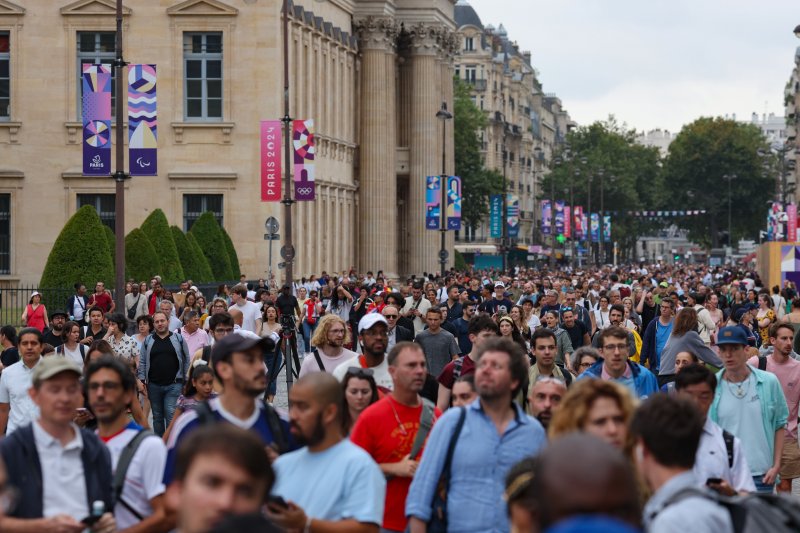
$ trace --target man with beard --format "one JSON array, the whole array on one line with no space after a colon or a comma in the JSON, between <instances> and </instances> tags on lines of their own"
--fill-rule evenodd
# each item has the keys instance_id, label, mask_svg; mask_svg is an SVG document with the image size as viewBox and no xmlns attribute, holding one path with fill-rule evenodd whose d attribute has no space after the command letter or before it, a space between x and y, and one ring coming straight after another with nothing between
<instances>
[{"instance_id":1,"label":"man with beard","mask_svg":"<svg viewBox=\"0 0 800 533\"><path fill-rule=\"evenodd\" d=\"M567 387L564 381L553 377L543 376L538 378L536 382L531 387L528 399L531 413L543 426L546 431L554 413L567 391Z\"/></svg>"},{"instance_id":2,"label":"man with beard","mask_svg":"<svg viewBox=\"0 0 800 533\"><path fill-rule=\"evenodd\" d=\"M44 331L44 343L48 344L56 348L64 343L64 339L62 337L67 316L65 312L58 310L56 310L50 313L49 320L50 328Z\"/></svg>"},{"instance_id":3,"label":"man with beard","mask_svg":"<svg viewBox=\"0 0 800 533\"><path fill-rule=\"evenodd\" d=\"M317 372L301 377L289 392L290 432L305 447L279 457L274 464L277 481L272 493L285 501L285 506L275 502L268 503L269 517L278 525L290 531L344 531L356 533L376 533L383 517L386 482L380 468L363 449L342 436L342 407L345 403L342 387L334 377L327 373Z\"/></svg>"},{"instance_id":4,"label":"man with beard","mask_svg":"<svg viewBox=\"0 0 800 533\"><path fill-rule=\"evenodd\" d=\"M166 457L166 449L161 439L130 420L127 413L130 402L135 401L135 379L131 372L118 358L104 357L90 364L86 374L86 389L88 393L88 401L98 423L98 435L110 452L113 472L127 464L122 485L115 496L114 515L119 529L124 532L165 532L171 529L164 507L164 497L165 487L162 481ZM131 460L122 460L123 456Z\"/></svg>"},{"instance_id":5,"label":"man with beard","mask_svg":"<svg viewBox=\"0 0 800 533\"><path fill-rule=\"evenodd\" d=\"M362 354L340 363L331 374L341 382L344 378L349 367L369 368L373 370L376 383L378 387L387 391L392 391L393 383L385 356L388 343L388 322L382 314L376 312L365 315L358 323L358 333L361 344Z\"/></svg>"},{"instance_id":6,"label":"man with beard","mask_svg":"<svg viewBox=\"0 0 800 533\"><path fill-rule=\"evenodd\" d=\"M288 423L280 418L271 406L259 400L267 388L267 375L262 353L274 350L274 342L269 338L263 338L239 329L217 341L212 349L212 367L216 376L223 385L223 391L219 396L184 413L177 419L167 442L168 452L164 478L165 484L169 484L173 477L178 446L186 436L199 426L217 422L225 422L255 432L273 452L282 452L291 444L288 437Z\"/></svg>"},{"instance_id":7,"label":"man with beard","mask_svg":"<svg viewBox=\"0 0 800 533\"><path fill-rule=\"evenodd\" d=\"M425 355L419 345L411 342L399 342L388 354L389 371L394 381L393 392L365 409L359 417L351 433L351 440L370 454L388 480L382 527L382 532L404 532L406 527L405 506L407 493L419 461L424 443L435 420L441 413L432 403L422 399L420 394L425 383L426 369Z\"/></svg>"}]
</instances>

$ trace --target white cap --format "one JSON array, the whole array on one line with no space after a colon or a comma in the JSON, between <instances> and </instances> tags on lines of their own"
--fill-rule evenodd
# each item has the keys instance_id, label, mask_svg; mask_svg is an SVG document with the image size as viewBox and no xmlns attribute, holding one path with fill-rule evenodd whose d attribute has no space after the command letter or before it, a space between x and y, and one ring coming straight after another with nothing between
<instances>
[{"instance_id":1,"label":"white cap","mask_svg":"<svg viewBox=\"0 0 800 533\"><path fill-rule=\"evenodd\" d=\"M388 327L388 323L384 316L381 313L373 312L366 315L359 321L358 326L358 332L360 335L363 331L371 329L375 324L379 323L383 323Z\"/></svg>"}]
</instances>

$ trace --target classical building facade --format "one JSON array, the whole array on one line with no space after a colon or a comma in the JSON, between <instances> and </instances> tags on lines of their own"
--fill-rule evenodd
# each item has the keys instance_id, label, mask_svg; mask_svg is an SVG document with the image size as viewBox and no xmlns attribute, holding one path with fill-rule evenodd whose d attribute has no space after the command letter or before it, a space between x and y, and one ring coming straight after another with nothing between
<instances>
[{"instance_id":1,"label":"classical building facade","mask_svg":"<svg viewBox=\"0 0 800 533\"><path fill-rule=\"evenodd\" d=\"M451 106L453 65L457 50L453 17L454 0L296 0L290 3L289 49L291 117L316 120L316 201L294 204L295 276L358 267L395 275L438 271L439 232L424 231L425 176L441 172L443 150L447 172L453 173L452 130L447 130L444 144L437 113L443 101ZM242 271L254 279L269 270L263 224L269 215L284 221L280 203L260 203L259 121L283 117L281 0L141 0L124 4L124 47L126 62L158 64L158 176L133 178L125 182L125 232L139 226L153 209L162 208L170 223L187 230L202 211L213 210L236 244ZM114 180L83 176L81 164L82 144L80 64L114 60L115 0L0 0L0 283L37 283L54 240L67 219L83 204L95 205L104 222L114 229ZM278 255L276 247L272 267L277 272Z\"/></svg>"},{"instance_id":2,"label":"classical building facade","mask_svg":"<svg viewBox=\"0 0 800 533\"><path fill-rule=\"evenodd\" d=\"M513 249L519 252L517 256L526 260L533 244L543 242L540 230L540 199L550 197L550 191L541 191L541 179L549 170L553 155L559 145L565 142L566 132L574 125L557 95L543 92L538 72L532 63L531 53L520 49L509 37L502 23L497 29L490 25L485 26L474 9L467 0L459 0L455 7L455 15L460 51L456 61L456 75L471 86L473 102L487 115L488 125L481 133L482 151L485 166L506 176L507 192L519 198L520 222L519 238L513 239ZM472 231L460 232L456 248L472 259L477 255L496 256L499 252L499 240L490 238L488 224L483 224Z\"/></svg>"}]
</instances>

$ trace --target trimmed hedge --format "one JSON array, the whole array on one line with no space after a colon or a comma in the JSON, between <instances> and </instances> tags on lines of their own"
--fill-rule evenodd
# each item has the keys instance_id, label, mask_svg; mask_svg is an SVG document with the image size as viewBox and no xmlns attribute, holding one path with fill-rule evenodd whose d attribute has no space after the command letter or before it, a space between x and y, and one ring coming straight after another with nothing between
<instances>
[{"instance_id":1,"label":"trimmed hedge","mask_svg":"<svg viewBox=\"0 0 800 533\"><path fill-rule=\"evenodd\" d=\"M234 278L229 256L221 229L212 212L206 212L199 217L192 226L190 231L195 237L204 255L208 261L210 266L215 280L232 280Z\"/></svg>"},{"instance_id":2,"label":"trimmed hedge","mask_svg":"<svg viewBox=\"0 0 800 533\"><path fill-rule=\"evenodd\" d=\"M173 225L170 229L174 239L184 273L186 278L198 282L210 281L210 279L206 279L202 277L202 272L199 272L197 263L198 261L195 250L184 233L178 227Z\"/></svg>"},{"instance_id":3,"label":"trimmed hedge","mask_svg":"<svg viewBox=\"0 0 800 533\"><path fill-rule=\"evenodd\" d=\"M108 225L103 225L105 232L106 239L108 243L109 253L114 267L116 270L116 238L114 233Z\"/></svg>"},{"instance_id":4,"label":"trimmed hedge","mask_svg":"<svg viewBox=\"0 0 800 533\"><path fill-rule=\"evenodd\" d=\"M224 227L220 227L231 265L233 277L229 279L239 280L241 275L240 266L237 253L230 237Z\"/></svg>"},{"instance_id":5,"label":"trimmed hedge","mask_svg":"<svg viewBox=\"0 0 800 533\"><path fill-rule=\"evenodd\" d=\"M160 261L162 281L167 284L180 283L186 279L180 260L175 242L166 217L161 209L155 209L145 220L141 226L141 230L145 233L155 249Z\"/></svg>"},{"instance_id":6,"label":"trimmed hedge","mask_svg":"<svg viewBox=\"0 0 800 533\"><path fill-rule=\"evenodd\" d=\"M153 245L145 233L141 229L136 228L127 235L125 241L126 279L132 278L138 282L149 280L161 271L161 267L158 255Z\"/></svg>"},{"instance_id":7,"label":"trimmed hedge","mask_svg":"<svg viewBox=\"0 0 800 533\"><path fill-rule=\"evenodd\" d=\"M195 255L196 267L198 270L197 278L193 278L193 280L198 280L202 282L206 282L215 281L211 267L196 238L191 232L185 234L187 240L192 248Z\"/></svg>"},{"instance_id":8,"label":"trimmed hedge","mask_svg":"<svg viewBox=\"0 0 800 533\"><path fill-rule=\"evenodd\" d=\"M47 260L39 285L42 288L59 288L72 287L77 281L91 287L98 281L104 281L107 288L112 288L115 280L114 268L103 224L93 207L88 205L82 207L68 220L55 241ZM106 245L98 245L98 236L103 236Z\"/></svg>"}]
</instances>

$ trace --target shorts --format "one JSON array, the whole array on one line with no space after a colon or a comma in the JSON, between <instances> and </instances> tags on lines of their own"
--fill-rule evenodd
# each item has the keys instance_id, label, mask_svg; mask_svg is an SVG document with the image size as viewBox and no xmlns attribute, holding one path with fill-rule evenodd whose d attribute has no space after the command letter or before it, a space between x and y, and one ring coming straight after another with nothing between
<instances>
[{"instance_id":1,"label":"shorts","mask_svg":"<svg viewBox=\"0 0 800 533\"><path fill-rule=\"evenodd\" d=\"M793 479L800 478L800 447L796 439L789 439L787 438L784 444L781 460L780 475L782 479Z\"/></svg>"}]
</instances>

